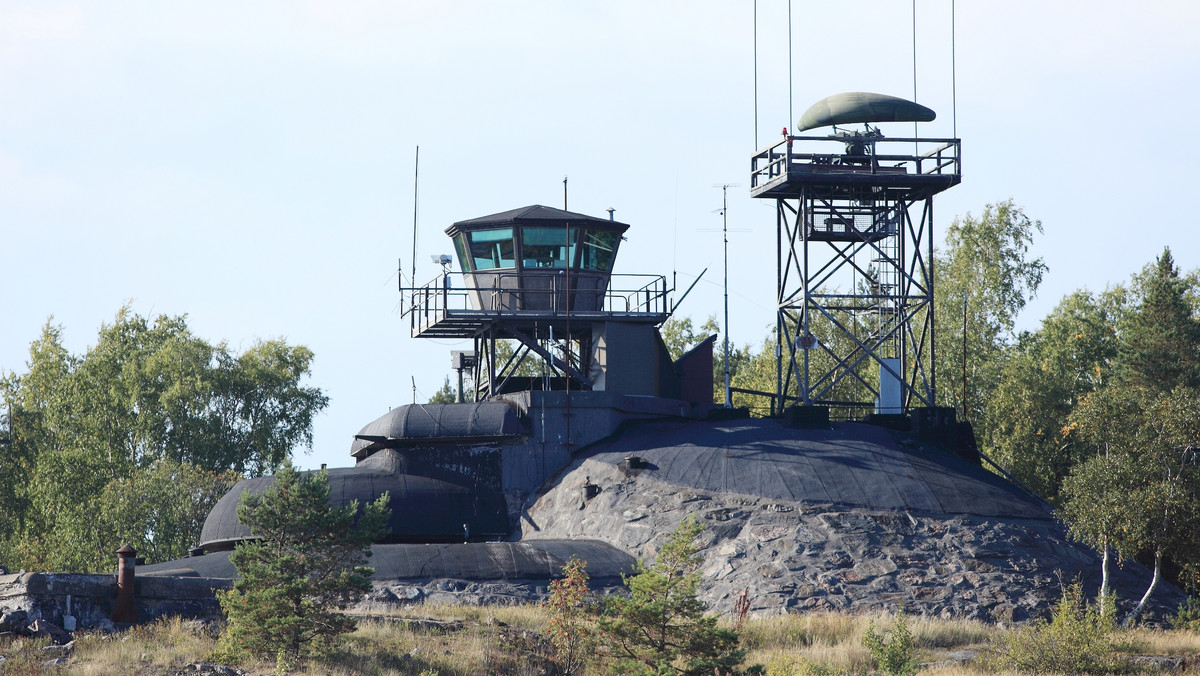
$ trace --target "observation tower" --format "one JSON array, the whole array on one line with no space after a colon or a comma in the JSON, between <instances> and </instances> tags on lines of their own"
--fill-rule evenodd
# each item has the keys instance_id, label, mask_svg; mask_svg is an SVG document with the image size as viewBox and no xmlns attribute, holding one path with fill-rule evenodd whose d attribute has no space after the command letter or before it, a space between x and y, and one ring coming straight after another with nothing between
<instances>
[{"instance_id":1,"label":"observation tower","mask_svg":"<svg viewBox=\"0 0 1200 676\"><path fill-rule=\"evenodd\" d=\"M555 389L609 391L638 395L677 396L679 387L671 387L671 363L656 329L669 315L666 280L662 275L614 275L612 271L627 224L539 205L535 205L454 223L445 231L453 240L461 271L449 272L449 257L442 257L443 273L426 285L407 290L412 337L473 339L473 353L455 353L452 365L460 371L470 369L475 383L474 401L511 391ZM542 376L518 376L518 369L527 358L545 365ZM509 353L497 352L497 341L515 340L517 347ZM620 352L620 361L608 356Z\"/></svg>"},{"instance_id":2,"label":"observation tower","mask_svg":"<svg viewBox=\"0 0 1200 676\"><path fill-rule=\"evenodd\" d=\"M912 409L935 406L934 341L933 196L961 182L959 138L884 137L880 123L933 121L935 112L917 103L885 95L858 92L833 95L812 106L797 123L799 133L830 126L826 135L793 135L785 129L783 138L752 155L751 197L775 201L777 229L777 365L773 409L778 412L791 405L826 407L832 416L847 419L869 414L905 414Z\"/></svg>"}]
</instances>

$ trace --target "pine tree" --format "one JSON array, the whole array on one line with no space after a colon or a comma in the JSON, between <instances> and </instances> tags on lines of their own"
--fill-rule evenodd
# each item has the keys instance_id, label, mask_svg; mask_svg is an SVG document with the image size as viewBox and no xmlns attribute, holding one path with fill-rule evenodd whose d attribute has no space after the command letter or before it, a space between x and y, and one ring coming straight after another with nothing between
<instances>
[{"instance_id":1,"label":"pine tree","mask_svg":"<svg viewBox=\"0 0 1200 676\"><path fill-rule=\"evenodd\" d=\"M220 643L224 652L277 658L281 667L299 658L323 651L326 641L355 629L355 621L338 612L370 590L371 568L360 565L370 554L371 543L387 533L390 512L387 493L364 507L360 516L357 500L344 507L330 506L328 472L300 474L287 462L275 476L275 483L260 495L245 492L237 511L239 519L257 539L240 544L230 557L240 576L233 589L219 594L219 602L229 621Z\"/></svg>"},{"instance_id":2,"label":"pine tree","mask_svg":"<svg viewBox=\"0 0 1200 676\"><path fill-rule=\"evenodd\" d=\"M716 615L705 615L706 605L697 597L702 559L695 540L703 529L692 515L682 521L662 548L653 566L638 561L635 575L624 580L631 594L628 598L609 597L599 624L606 641L617 661L614 666L619 673L651 675L731 673L744 659L744 651L738 647L738 637L735 632L717 627Z\"/></svg>"},{"instance_id":3,"label":"pine tree","mask_svg":"<svg viewBox=\"0 0 1200 676\"><path fill-rule=\"evenodd\" d=\"M1141 302L1123 328L1119 351L1118 372L1127 383L1155 391L1166 392L1180 385L1191 387L1200 386L1200 322L1194 318L1186 296L1187 284L1180 276L1168 248L1147 271L1141 282Z\"/></svg>"}]
</instances>

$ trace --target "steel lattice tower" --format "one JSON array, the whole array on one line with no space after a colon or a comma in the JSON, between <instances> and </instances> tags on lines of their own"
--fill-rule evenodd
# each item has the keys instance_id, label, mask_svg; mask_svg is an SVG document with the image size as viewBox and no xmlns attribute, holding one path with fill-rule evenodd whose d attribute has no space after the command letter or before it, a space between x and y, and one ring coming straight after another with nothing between
<instances>
[{"instance_id":1,"label":"steel lattice tower","mask_svg":"<svg viewBox=\"0 0 1200 676\"><path fill-rule=\"evenodd\" d=\"M904 413L912 407L931 407L935 405L934 344L933 196L960 182L959 139L885 138L869 125L865 132L834 131L830 136L787 136L752 157L751 196L776 201L777 247L777 377L774 406L777 412L792 404L828 406L837 417L852 418L865 412Z\"/></svg>"}]
</instances>

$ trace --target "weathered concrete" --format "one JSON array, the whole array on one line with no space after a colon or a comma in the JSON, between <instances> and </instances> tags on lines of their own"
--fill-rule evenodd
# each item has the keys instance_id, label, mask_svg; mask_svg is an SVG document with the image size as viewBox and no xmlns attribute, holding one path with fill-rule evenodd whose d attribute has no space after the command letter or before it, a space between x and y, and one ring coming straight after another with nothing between
<instances>
[{"instance_id":1,"label":"weathered concrete","mask_svg":"<svg viewBox=\"0 0 1200 676\"><path fill-rule=\"evenodd\" d=\"M117 595L117 576L67 573L22 573L0 576L0 631L23 631L34 621L45 620L62 627L65 617L74 617L77 628L113 627L109 620ZM135 581L135 598L138 622L146 622L161 616L213 617L220 614L213 590L229 587L232 581L186 577L166 578L142 577Z\"/></svg>"}]
</instances>

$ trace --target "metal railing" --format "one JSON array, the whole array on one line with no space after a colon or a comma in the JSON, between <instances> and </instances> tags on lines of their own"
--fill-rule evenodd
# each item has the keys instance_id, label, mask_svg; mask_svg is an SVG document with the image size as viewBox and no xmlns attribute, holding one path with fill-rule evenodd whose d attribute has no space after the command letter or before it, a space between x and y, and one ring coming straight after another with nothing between
<instances>
[{"instance_id":1,"label":"metal railing","mask_svg":"<svg viewBox=\"0 0 1200 676\"><path fill-rule=\"evenodd\" d=\"M752 156L751 190L765 185L781 177L799 173L846 172L860 174L905 175L912 177L961 177L960 157L961 143L959 139L894 138L874 136L786 136ZM852 143L861 147L864 154L848 154L844 148ZM912 152L902 152L906 144ZM838 152L830 152L835 145Z\"/></svg>"},{"instance_id":2,"label":"metal railing","mask_svg":"<svg viewBox=\"0 0 1200 676\"><path fill-rule=\"evenodd\" d=\"M565 317L568 312L574 315L666 315L669 311L667 282L665 276L643 274L611 275L604 289L590 289L583 285L596 277L571 277L571 293L566 290L567 275L533 276L516 273L492 275L493 283L486 287L465 286L465 273L443 273L423 286L400 289L407 297L403 313L409 315L414 333L418 333L454 315L467 316L474 314L496 315ZM544 284L542 288L520 288L521 283L529 281ZM514 284L519 288L506 288L507 282Z\"/></svg>"}]
</instances>

